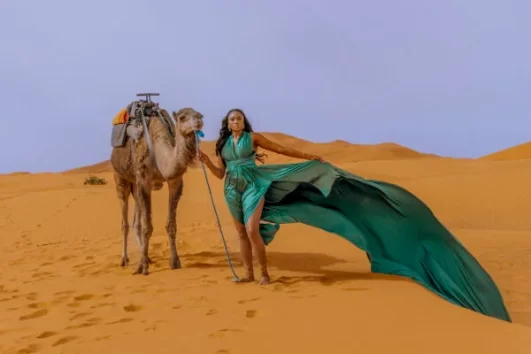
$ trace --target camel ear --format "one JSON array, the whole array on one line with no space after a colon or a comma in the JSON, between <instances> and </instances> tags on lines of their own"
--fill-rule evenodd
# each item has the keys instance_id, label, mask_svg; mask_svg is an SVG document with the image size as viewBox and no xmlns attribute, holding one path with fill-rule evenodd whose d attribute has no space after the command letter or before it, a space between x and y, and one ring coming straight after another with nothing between
<instances>
[{"instance_id":1,"label":"camel ear","mask_svg":"<svg viewBox=\"0 0 531 354\"><path fill-rule=\"evenodd\" d=\"M175 121L178 122L179 122L180 115L181 116L185 113L184 110L184 109L180 109L182 110L176 111L178 112L172 111L172 115Z\"/></svg>"}]
</instances>

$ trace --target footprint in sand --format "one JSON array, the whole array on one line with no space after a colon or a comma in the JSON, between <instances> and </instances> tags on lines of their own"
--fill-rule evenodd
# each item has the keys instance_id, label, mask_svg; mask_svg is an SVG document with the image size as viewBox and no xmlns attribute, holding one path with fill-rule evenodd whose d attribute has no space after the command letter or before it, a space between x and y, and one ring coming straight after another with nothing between
<instances>
[{"instance_id":1,"label":"footprint in sand","mask_svg":"<svg viewBox=\"0 0 531 354\"><path fill-rule=\"evenodd\" d=\"M38 335L36 338L41 339L43 339L51 337L57 335L57 332L49 331L45 331Z\"/></svg>"},{"instance_id":2,"label":"footprint in sand","mask_svg":"<svg viewBox=\"0 0 531 354\"><path fill-rule=\"evenodd\" d=\"M253 298L241 300L238 301L238 304L243 304L251 302L253 302L257 301L261 299L260 297L255 297L257 298Z\"/></svg>"},{"instance_id":3,"label":"footprint in sand","mask_svg":"<svg viewBox=\"0 0 531 354\"><path fill-rule=\"evenodd\" d=\"M212 338L223 338L231 334L242 333L245 331L238 329L221 329L217 331L210 334L209 337Z\"/></svg>"},{"instance_id":4,"label":"footprint in sand","mask_svg":"<svg viewBox=\"0 0 531 354\"><path fill-rule=\"evenodd\" d=\"M100 336L102 337L98 337L94 339L94 341L98 341L107 340L111 339L111 336Z\"/></svg>"},{"instance_id":5,"label":"footprint in sand","mask_svg":"<svg viewBox=\"0 0 531 354\"><path fill-rule=\"evenodd\" d=\"M152 243L151 246L153 250L160 250L162 248L163 244L161 243Z\"/></svg>"},{"instance_id":6,"label":"footprint in sand","mask_svg":"<svg viewBox=\"0 0 531 354\"><path fill-rule=\"evenodd\" d=\"M27 315L24 315L18 318L22 321L25 320L29 320L38 318L47 315L49 311L47 311L49 310L44 308Z\"/></svg>"},{"instance_id":7,"label":"footprint in sand","mask_svg":"<svg viewBox=\"0 0 531 354\"><path fill-rule=\"evenodd\" d=\"M272 290L275 292L282 291L284 290L286 286L282 284L278 284L274 285L274 286Z\"/></svg>"},{"instance_id":8,"label":"footprint in sand","mask_svg":"<svg viewBox=\"0 0 531 354\"><path fill-rule=\"evenodd\" d=\"M92 299L95 296L91 294L84 294L74 297L75 302L76 301L84 301Z\"/></svg>"},{"instance_id":9,"label":"footprint in sand","mask_svg":"<svg viewBox=\"0 0 531 354\"><path fill-rule=\"evenodd\" d=\"M16 353L19 354L30 354L38 352L39 348L41 348L37 345L35 344L31 344L26 347L18 350Z\"/></svg>"},{"instance_id":10,"label":"footprint in sand","mask_svg":"<svg viewBox=\"0 0 531 354\"><path fill-rule=\"evenodd\" d=\"M111 307L115 306L115 303L109 302L105 302L103 303L99 303L91 306L89 307L93 309L96 308L107 307Z\"/></svg>"},{"instance_id":11,"label":"footprint in sand","mask_svg":"<svg viewBox=\"0 0 531 354\"><path fill-rule=\"evenodd\" d=\"M93 326L98 324L102 322L102 319L97 317L93 317L88 319L84 322L78 325L73 325L66 327L67 330L74 329L84 328Z\"/></svg>"},{"instance_id":12,"label":"footprint in sand","mask_svg":"<svg viewBox=\"0 0 531 354\"><path fill-rule=\"evenodd\" d=\"M60 256L59 261L66 261L76 258L74 255L66 255L61 257Z\"/></svg>"},{"instance_id":13,"label":"footprint in sand","mask_svg":"<svg viewBox=\"0 0 531 354\"><path fill-rule=\"evenodd\" d=\"M141 310L142 310L142 306L131 304L123 307L124 311L129 312L137 312Z\"/></svg>"},{"instance_id":14,"label":"footprint in sand","mask_svg":"<svg viewBox=\"0 0 531 354\"><path fill-rule=\"evenodd\" d=\"M124 318L120 319L116 321L108 322L106 323L107 325L116 324L132 322L135 319L131 318Z\"/></svg>"},{"instance_id":15,"label":"footprint in sand","mask_svg":"<svg viewBox=\"0 0 531 354\"><path fill-rule=\"evenodd\" d=\"M221 349L217 351L216 350L216 354L230 354L230 351L226 349Z\"/></svg>"},{"instance_id":16,"label":"footprint in sand","mask_svg":"<svg viewBox=\"0 0 531 354\"><path fill-rule=\"evenodd\" d=\"M114 262L107 263L103 268L104 271L108 271L114 269L120 269L122 268L117 262L113 261Z\"/></svg>"},{"instance_id":17,"label":"footprint in sand","mask_svg":"<svg viewBox=\"0 0 531 354\"><path fill-rule=\"evenodd\" d=\"M39 280L47 279L48 278L55 277L55 274L50 272L39 272L32 274L31 278L36 278Z\"/></svg>"},{"instance_id":18,"label":"footprint in sand","mask_svg":"<svg viewBox=\"0 0 531 354\"><path fill-rule=\"evenodd\" d=\"M3 301L7 301L20 298L24 296L23 294L17 294L19 295L14 294L16 295L11 295L1 300ZM11 294L19 292L17 291L19 290L14 290L12 291L6 291L7 294Z\"/></svg>"},{"instance_id":19,"label":"footprint in sand","mask_svg":"<svg viewBox=\"0 0 531 354\"><path fill-rule=\"evenodd\" d=\"M214 309L210 309L206 314L208 316L210 316L215 314L218 312Z\"/></svg>"},{"instance_id":20,"label":"footprint in sand","mask_svg":"<svg viewBox=\"0 0 531 354\"><path fill-rule=\"evenodd\" d=\"M52 347L56 347L57 346L62 345L75 340L79 338L80 337L74 336L67 336L61 338L52 344Z\"/></svg>"},{"instance_id":21,"label":"footprint in sand","mask_svg":"<svg viewBox=\"0 0 531 354\"><path fill-rule=\"evenodd\" d=\"M247 310L246 313L246 317L249 318L254 318L256 316L257 312L256 310Z\"/></svg>"},{"instance_id":22,"label":"footprint in sand","mask_svg":"<svg viewBox=\"0 0 531 354\"><path fill-rule=\"evenodd\" d=\"M55 295L69 295L74 293L77 291L71 290L68 290L64 291L60 291L53 294Z\"/></svg>"},{"instance_id":23,"label":"footprint in sand","mask_svg":"<svg viewBox=\"0 0 531 354\"><path fill-rule=\"evenodd\" d=\"M207 275L203 275L199 277L199 279L201 283L206 285L211 284L218 284L218 281L209 279L208 280L209 276Z\"/></svg>"},{"instance_id":24,"label":"footprint in sand","mask_svg":"<svg viewBox=\"0 0 531 354\"><path fill-rule=\"evenodd\" d=\"M71 316L69 320L71 321L91 315L92 313L87 312L83 312L81 313L77 313L72 316Z\"/></svg>"},{"instance_id":25,"label":"footprint in sand","mask_svg":"<svg viewBox=\"0 0 531 354\"><path fill-rule=\"evenodd\" d=\"M40 309L45 308L47 307L46 303L42 302L38 302L36 303L32 303L28 305L28 308L34 309L38 309L38 308Z\"/></svg>"},{"instance_id":26,"label":"footprint in sand","mask_svg":"<svg viewBox=\"0 0 531 354\"><path fill-rule=\"evenodd\" d=\"M72 266L73 269L85 268L85 267L89 268L95 264L95 262L91 262L89 263L83 263Z\"/></svg>"},{"instance_id":27,"label":"footprint in sand","mask_svg":"<svg viewBox=\"0 0 531 354\"><path fill-rule=\"evenodd\" d=\"M28 293L26 296L26 299L31 301L35 301L37 298L37 293L33 292L32 293Z\"/></svg>"},{"instance_id":28,"label":"footprint in sand","mask_svg":"<svg viewBox=\"0 0 531 354\"><path fill-rule=\"evenodd\" d=\"M56 298L51 303L55 305L63 303L68 301L70 297L69 295L64 295Z\"/></svg>"}]
</instances>

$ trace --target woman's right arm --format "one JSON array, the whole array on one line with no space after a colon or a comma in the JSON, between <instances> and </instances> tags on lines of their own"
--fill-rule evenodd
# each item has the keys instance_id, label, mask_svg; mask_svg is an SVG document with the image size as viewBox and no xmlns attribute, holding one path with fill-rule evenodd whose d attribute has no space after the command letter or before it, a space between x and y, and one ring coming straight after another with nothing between
<instances>
[{"instance_id":1,"label":"woman's right arm","mask_svg":"<svg viewBox=\"0 0 531 354\"><path fill-rule=\"evenodd\" d=\"M216 164L213 163L207 155L202 152L200 152L200 157L205 164L212 173L213 175L219 179L223 179L225 175L226 169L221 157L220 156L216 156Z\"/></svg>"}]
</instances>

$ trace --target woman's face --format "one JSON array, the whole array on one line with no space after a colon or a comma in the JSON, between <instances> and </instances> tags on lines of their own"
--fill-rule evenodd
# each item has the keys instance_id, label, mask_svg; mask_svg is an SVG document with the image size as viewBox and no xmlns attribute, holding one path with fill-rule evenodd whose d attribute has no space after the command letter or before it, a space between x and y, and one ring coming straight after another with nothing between
<instances>
[{"instance_id":1,"label":"woman's face","mask_svg":"<svg viewBox=\"0 0 531 354\"><path fill-rule=\"evenodd\" d=\"M231 131L236 132L240 132L244 130L245 124L243 115L239 112L238 111L234 111L229 114L228 119L228 126Z\"/></svg>"}]
</instances>

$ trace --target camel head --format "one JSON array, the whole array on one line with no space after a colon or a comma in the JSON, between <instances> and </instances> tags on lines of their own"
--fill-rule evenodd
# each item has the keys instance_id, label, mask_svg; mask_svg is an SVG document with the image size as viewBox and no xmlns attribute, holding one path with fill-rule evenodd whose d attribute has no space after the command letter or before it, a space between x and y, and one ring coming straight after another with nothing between
<instances>
[{"instance_id":1,"label":"camel head","mask_svg":"<svg viewBox=\"0 0 531 354\"><path fill-rule=\"evenodd\" d=\"M203 115L192 108L183 108L178 111L173 113L173 117L176 123L176 132L185 137L193 136L194 132L203 129Z\"/></svg>"}]
</instances>

